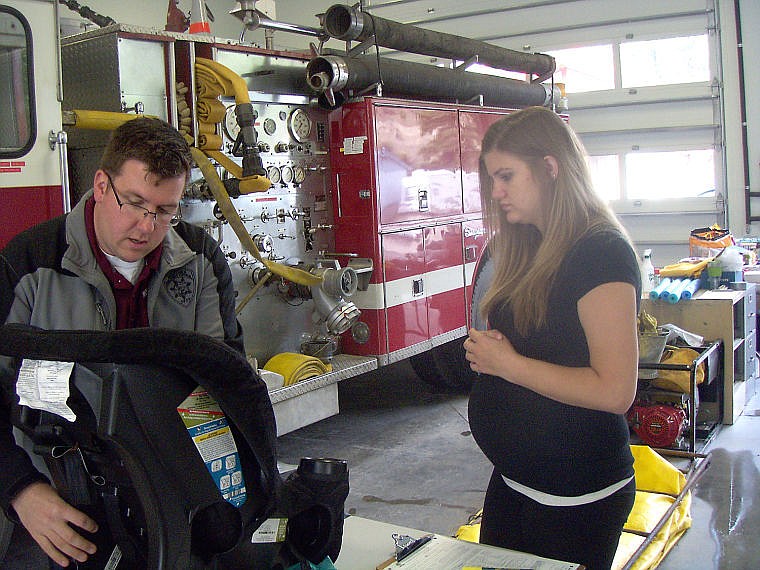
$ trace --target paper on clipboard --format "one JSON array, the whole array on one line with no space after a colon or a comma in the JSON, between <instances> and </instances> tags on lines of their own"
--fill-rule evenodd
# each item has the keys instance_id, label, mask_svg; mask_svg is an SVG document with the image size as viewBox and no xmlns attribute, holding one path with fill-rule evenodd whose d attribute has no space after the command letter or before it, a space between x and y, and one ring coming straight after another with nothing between
<instances>
[{"instance_id":1,"label":"paper on clipboard","mask_svg":"<svg viewBox=\"0 0 760 570\"><path fill-rule=\"evenodd\" d=\"M384 568L391 570L461 570L470 567L543 570L576 570L581 567L577 564L546 559L533 555L460 540L439 535L435 535L431 541L399 562L393 562Z\"/></svg>"}]
</instances>

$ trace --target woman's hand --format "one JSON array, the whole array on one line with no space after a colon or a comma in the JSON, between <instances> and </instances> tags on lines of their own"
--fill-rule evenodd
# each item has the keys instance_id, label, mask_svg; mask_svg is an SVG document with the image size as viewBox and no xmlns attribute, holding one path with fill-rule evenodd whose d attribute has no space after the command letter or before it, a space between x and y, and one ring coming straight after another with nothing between
<instances>
[{"instance_id":1,"label":"woman's hand","mask_svg":"<svg viewBox=\"0 0 760 570\"><path fill-rule=\"evenodd\" d=\"M500 332L494 329L481 331L471 328L468 332L468 337L464 344L466 358L470 363L470 369L479 374L483 373L507 378L509 374L509 362L517 354L509 340Z\"/></svg>"},{"instance_id":2,"label":"woman's hand","mask_svg":"<svg viewBox=\"0 0 760 570\"><path fill-rule=\"evenodd\" d=\"M506 337L497 330L478 331L471 328L468 338L464 343L467 358L473 371L493 375L565 404L620 414L625 413L633 401L636 391L638 356L636 326L636 300L634 287L628 283L612 282L597 286L581 298L578 303L579 318L585 334L589 351L590 365L586 367L565 366L531 358L518 353Z\"/></svg>"}]
</instances>

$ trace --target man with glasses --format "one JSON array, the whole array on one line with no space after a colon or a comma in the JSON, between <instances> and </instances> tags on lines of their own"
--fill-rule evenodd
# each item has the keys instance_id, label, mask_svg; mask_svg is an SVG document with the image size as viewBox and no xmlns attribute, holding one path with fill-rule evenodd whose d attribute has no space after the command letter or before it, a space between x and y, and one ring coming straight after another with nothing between
<instances>
[{"instance_id":1,"label":"man with glasses","mask_svg":"<svg viewBox=\"0 0 760 570\"><path fill-rule=\"evenodd\" d=\"M0 254L0 323L23 323L46 329L110 330L141 327L157 327L196 331L219 339L243 352L242 334L234 312L234 291L230 270L217 243L199 227L181 221L180 201L190 174L192 159L187 143L175 129L160 119L136 118L116 128L104 152L91 189L68 214L35 227L16 236ZM14 439L8 413L14 394L15 371L0 357L0 381L2 385L0 423L0 505L10 518L22 522L14 531L12 547L2 567L7 569L12 552L22 548L36 551L46 565L42 551L62 567L73 561L84 561L96 548L85 536L97 529L94 520L62 500ZM23 559L24 568L37 568L30 564L31 551ZM33 548L29 534L43 550Z\"/></svg>"}]
</instances>

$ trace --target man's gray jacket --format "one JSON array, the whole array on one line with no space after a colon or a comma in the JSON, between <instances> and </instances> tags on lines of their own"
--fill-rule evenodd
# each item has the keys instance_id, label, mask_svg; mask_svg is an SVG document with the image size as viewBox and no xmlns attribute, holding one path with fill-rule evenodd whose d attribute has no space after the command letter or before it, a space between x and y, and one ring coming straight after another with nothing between
<instances>
[{"instance_id":1,"label":"man's gray jacket","mask_svg":"<svg viewBox=\"0 0 760 570\"><path fill-rule=\"evenodd\" d=\"M16 236L0 254L0 323L21 323L52 330L113 330L116 324L116 303L108 280L99 267L86 234L85 223L85 203L91 193L83 197L71 213L41 224ZM164 240L159 269L151 276L147 290L148 319L150 327L156 327L195 331L221 340L236 350L244 351L242 333L234 313L234 290L229 267L216 241L199 227L182 222L168 232ZM14 399L15 369L6 358L0 357L0 465L0 507L7 511L11 499L28 484L41 478L24 451L14 443L8 410Z\"/></svg>"}]
</instances>

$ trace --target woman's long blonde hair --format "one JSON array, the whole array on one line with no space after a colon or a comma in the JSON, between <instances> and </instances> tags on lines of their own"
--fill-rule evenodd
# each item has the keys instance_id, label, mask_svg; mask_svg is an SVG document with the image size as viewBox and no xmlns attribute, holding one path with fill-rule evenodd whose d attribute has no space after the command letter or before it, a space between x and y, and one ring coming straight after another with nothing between
<instances>
[{"instance_id":1,"label":"woman's long blonde hair","mask_svg":"<svg viewBox=\"0 0 760 570\"><path fill-rule=\"evenodd\" d=\"M562 260L578 238L587 233L613 228L625 234L616 217L594 191L585 159L585 150L575 134L558 115L545 107L530 107L511 114L493 124L483 138L479 168L482 205L491 257L495 265L493 280L478 309L485 317L494 306L505 303L511 305L517 330L523 335L545 324L549 292L557 277ZM504 212L492 198L493 181L484 166L484 156L491 151L510 153L527 162L537 182L554 186L547 194L546 228L543 236L534 225L509 223ZM547 172L545 156L555 157L558 165L556 179L552 181Z\"/></svg>"}]
</instances>

